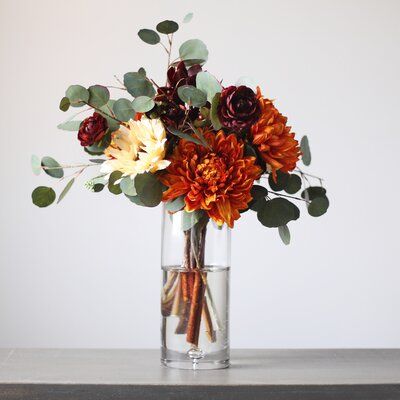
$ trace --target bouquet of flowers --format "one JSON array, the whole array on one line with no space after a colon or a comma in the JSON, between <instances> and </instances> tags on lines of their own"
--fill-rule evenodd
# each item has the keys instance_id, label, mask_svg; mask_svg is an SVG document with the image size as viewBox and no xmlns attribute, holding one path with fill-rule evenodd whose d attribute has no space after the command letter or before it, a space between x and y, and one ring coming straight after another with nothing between
<instances>
[{"instance_id":1,"label":"bouquet of flowers","mask_svg":"<svg viewBox=\"0 0 400 400\"><path fill-rule=\"evenodd\" d=\"M287 223L299 219L300 211L294 201L304 202L310 216L319 217L325 213L329 205L322 179L305 172L297 166L300 159L306 167L312 161L307 137L303 136L299 143L286 118L258 86L254 87L242 80L234 85L225 85L220 77L213 74L204 67L208 57L207 47L201 40L191 39L181 43L176 58L173 54L174 37L179 28L177 22L166 20L157 25L156 30L142 28L138 33L139 39L150 45L163 47L167 56L166 82L155 82L143 67L126 73L116 86L95 85L87 87L76 85L68 87L59 105L60 110L67 112L71 107L82 109L57 128L77 132L76 138L89 158L87 163L76 165L61 165L53 158L32 156L33 173L39 174L42 170L51 177L64 181L66 169L75 169L58 198L57 204L63 199L85 169L99 167L99 173L84 184L90 191L97 193L106 188L114 195L123 195L127 200L139 206L154 207L163 202L166 210L172 215L179 212L183 213L183 227L186 243L182 266L191 271L191 275L172 274L164 285L163 315L170 315L179 292L184 304L179 312L182 324L176 330L187 335L187 343L198 345L199 319L208 317L208 331L212 332L210 314L204 301L206 281L204 276L195 273L203 268L205 229L210 220L219 227L224 225L230 228L249 210L255 212L260 223L269 228L278 228L281 239L287 245L291 239ZM47 207L57 199L52 187L39 186L32 193L33 203L39 207ZM123 97L111 98L111 93L123 93ZM82 120L76 117L86 113L92 113ZM188 14L183 22L188 23L193 14Z\"/></svg>"}]
</instances>

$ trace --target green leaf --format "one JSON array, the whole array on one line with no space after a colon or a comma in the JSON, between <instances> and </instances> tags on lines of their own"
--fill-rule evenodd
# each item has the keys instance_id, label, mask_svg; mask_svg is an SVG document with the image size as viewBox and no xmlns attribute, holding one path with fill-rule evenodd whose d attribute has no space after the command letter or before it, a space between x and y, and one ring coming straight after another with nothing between
<instances>
[{"instance_id":1,"label":"green leaf","mask_svg":"<svg viewBox=\"0 0 400 400\"><path fill-rule=\"evenodd\" d=\"M130 196L126 195L127 198L132 202L137 205L146 207L147 206L143 203L138 195L134 196Z\"/></svg>"},{"instance_id":2,"label":"green leaf","mask_svg":"<svg viewBox=\"0 0 400 400\"><path fill-rule=\"evenodd\" d=\"M170 212L173 213L179 211L183 209L185 205L184 196L180 196L171 201L166 202L165 205L165 209Z\"/></svg>"},{"instance_id":3,"label":"green leaf","mask_svg":"<svg viewBox=\"0 0 400 400\"><path fill-rule=\"evenodd\" d=\"M153 108L155 104L153 100L149 97L145 96L139 96L133 100L132 105L133 109L137 112L144 113L149 111Z\"/></svg>"},{"instance_id":4,"label":"green leaf","mask_svg":"<svg viewBox=\"0 0 400 400\"><path fill-rule=\"evenodd\" d=\"M31 158L31 167L32 171L35 175L39 175L42 169L40 160L36 155L32 155Z\"/></svg>"},{"instance_id":5,"label":"green leaf","mask_svg":"<svg viewBox=\"0 0 400 400\"><path fill-rule=\"evenodd\" d=\"M192 20L193 16L193 12L191 12L187 14L186 15L183 19L183 23L188 23Z\"/></svg>"},{"instance_id":6,"label":"green leaf","mask_svg":"<svg viewBox=\"0 0 400 400\"><path fill-rule=\"evenodd\" d=\"M259 220L264 226L269 227L278 227L284 225L286 225L289 221L298 219L300 214L299 210L296 205L283 198L279 197L271 200L267 201L265 205L258 211L257 216Z\"/></svg>"},{"instance_id":7,"label":"green leaf","mask_svg":"<svg viewBox=\"0 0 400 400\"><path fill-rule=\"evenodd\" d=\"M274 180L272 174L269 175L268 180L270 186L273 191L280 191L285 189L288 183L289 179L289 174L285 173L282 172L278 170L277 172L277 176L276 183Z\"/></svg>"},{"instance_id":8,"label":"green leaf","mask_svg":"<svg viewBox=\"0 0 400 400\"><path fill-rule=\"evenodd\" d=\"M95 164L102 164L107 160L101 159L89 159L89 161Z\"/></svg>"},{"instance_id":9,"label":"green leaf","mask_svg":"<svg viewBox=\"0 0 400 400\"><path fill-rule=\"evenodd\" d=\"M146 70L142 67L140 67L138 71L138 72L141 76L146 77Z\"/></svg>"},{"instance_id":10,"label":"green leaf","mask_svg":"<svg viewBox=\"0 0 400 400\"><path fill-rule=\"evenodd\" d=\"M135 185L137 193L141 201L145 206L150 207L154 207L158 205L161 201L162 197L163 187L161 183L155 175L150 173L143 173L137 175L135 179Z\"/></svg>"},{"instance_id":11,"label":"green leaf","mask_svg":"<svg viewBox=\"0 0 400 400\"><path fill-rule=\"evenodd\" d=\"M120 183L120 187L122 191L125 195L132 196L136 196L137 194L137 192L135 187L134 180L129 176L125 176L127 177L123 177Z\"/></svg>"},{"instance_id":12,"label":"green leaf","mask_svg":"<svg viewBox=\"0 0 400 400\"><path fill-rule=\"evenodd\" d=\"M186 61L187 64L191 65L199 63L199 64L203 64L207 61L208 57L208 50L205 44L201 40L197 39L190 39L182 44L179 49L179 53L181 60Z\"/></svg>"},{"instance_id":13,"label":"green leaf","mask_svg":"<svg viewBox=\"0 0 400 400\"><path fill-rule=\"evenodd\" d=\"M155 90L152 83L148 80L143 72L129 72L124 75L124 84L128 91L133 97L146 96L153 98L155 94Z\"/></svg>"},{"instance_id":14,"label":"green leaf","mask_svg":"<svg viewBox=\"0 0 400 400\"><path fill-rule=\"evenodd\" d=\"M122 193L119 183L117 185L115 182L122 178L122 172L118 171L113 171L110 176L109 179L108 184L108 188L110 192L116 195L118 195Z\"/></svg>"},{"instance_id":15,"label":"green leaf","mask_svg":"<svg viewBox=\"0 0 400 400\"><path fill-rule=\"evenodd\" d=\"M222 88L221 84L218 81L213 75L208 72L206 72L202 71L197 74L196 79L196 88L207 94L207 100L211 103L213 99L216 94L221 92Z\"/></svg>"},{"instance_id":16,"label":"green leaf","mask_svg":"<svg viewBox=\"0 0 400 400\"><path fill-rule=\"evenodd\" d=\"M245 143L244 151L244 155L248 157L250 156L252 157L256 157L257 159L257 155L256 151L253 146L248 143Z\"/></svg>"},{"instance_id":17,"label":"green leaf","mask_svg":"<svg viewBox=\"0 0 400 400\"><path fill-rule=\"evenodd\" d=\"M301 196L304 199L308 201L311 201L318 197L322 197L326 195L326 189L320 186L311 186L302 191Z\"/></svg>"},{"instance_id":18,"label":"green leaf","mask_svg":"<svg viewBox=\"0 0 400 400\"><path fill-rule=\"evenodd\" d=\"M259 185L254 185L251 189L251 193L252 199L249 203L248 205L251 210L256 211L260 210L265 204L266 201L265 198L268 194L268 190L264 187Z\"/></svg>"},{"instance_id":19,"label":"green leaf","mask_svg":"<svg viewBox=\"0 0 400 400\"><path fill-rule=\"evenodd\" d=\"M57 178L61 178L65 175L64 174L63 170L59 163L54 159L50 157L47 156L42 158L41 163L42 167L46 167L47 168L43 168L45 173L52 177Z\"/></svg>"},{"instance_id":20,"label":"green leaf","mask_svg":"<svg viewBox=\"0 0 400 400\"><path fill-rule=\"evenodd\" d=\"M222 126L218 116L218 107L221 95L220 93L216 93L212 100L211 106L210 117L214 130L220 130Z\"/></svg>"},{"instance_id":21,"label":"green leaf","mask_svg":"<svg viewBox=\"0 0 400 400\"><path fill-rule=\"evenodd\" d=\"M138 31L138 35L142 41L143 41L148 44L153 45L155 45L159 43L160 41L160 37L156 31L149 29L142 29Z\"/></svg>"},{"instance_id":22,"label":"green leaf","mask_svg":"<svg viewBox=\"0 0 400 400\"><path fill-rule=\"evenodd\" d=\"M174 21L169 20L165 20L156 25L156 30L159 32L165 34L171 34L175 32L179 29L179 25Z\"/></svg>"},{"instance_id":23,"label":"green leaf","mask_svg":"<svg viewBox=\"0 0 400 400\"><path fill-rule=\"evenodd\" d=\"M195 87L190 85L183 85L178 88L178 95L181 100L191 106L196 107L200 107L206 104L207 100L207 95L203 92Z\"/></svg>"},{"instance_id":24,"label":"green leaf","mask_svg":"<svg viewBox=\"0 0 400 400\"><path fill-rule=\"evenodd\" d=\"M99 156L103 155L104 151L107 146L102 145L99 143L94 143L93 145L84 147L84 151L91 155L98 156Z\"/></svg>"},{"instance_id":25,"label":"green leaf","mask_svg":"<svg viewBox=\"0 0 400 400\"><path fill-rule=\"evenodd\" d=\"M46 207L50 205L55 201L56 195L53 189L49 187L41 186L39 186L33 190L32 195L31 194L33 204L34 204L39 207Z\"/></svg>"},{"instance_id":26,"label":"green leaf","mask_svg":"<svg viewBox=\"0 0 400 400\"><path fill-rule=\"evenodd\" d=\"M289 245L290 243L291 237L289 227L288 229L287 225L282 225L284 226L279 226L278 229L279 235L282 241L285 245Z\"/></svg>"},{"instance_id":27,"label":"green leaf","mask_svg":"<svg viewBox=\"0 0 400 400\"><path fill-rule=\"evenodd\" d=\"M203 145L203 143L198 139L197 138L190 135L182 132L177 129L170 126L167 126L167 130L172 134L178 137L194 143L199 145Z\"/></svg>"},{"instance_id":28,"label":"green leaf","mask_svg":"<svg viewBox=\"0 0 400 400\"><path fill-rule=\"evenodd\" d=\"M67 121L58 125L57 126L58 129L69 131L78 131L80 127L80 125L82 121Z\"/></svg>"},{"instance_id":29,"label":"green leaf","mask_svg":"<svg viewBox=\"0 0 400 400\"><path fill-rule=\"evenodd\" d=\"M294 174L290 174L285 188L283 189L289 194L294 194L298 192L301 188L302 184L301 178L298 175Z\"/></svg>"},{"instance_id":30,"label":"green leaf","mask_svg":"<svg viewBox=\"0 0 400 400\"><path fill-rule=\"evenodd\" d=\"M134 117L135 113L130 100L123 98L117 100L116 101L113 106L113 111L117 119L121 120L122 121L128 121L132 118Z\"/></svg>"},{"instance_id":31,"label":"green leaf","mask_svg":"<svg viewBox=\"0 0 400 400\"><path fill-rule=\"evenodd\" d=\"M320 196L322 197L318 197L314 198L308 206L308 212L311 216L316 217L318 217L326 213L327 210L329 206L329 201L327 197L325 196Z\"/></svg>"},{"instance_id":32,"label":"green leaf","mask_svg":"<svg viewBox=\"0 0 400 400\"><path fill-rule=\"evenodd\" d=\"M75 180L75 178L72 178L67 184L64 188L63 190L59 196L57 203L57 204L60 203L69 191L73 184Z\"/></svg>"},{"instance_id":33,"label":"green leaf","mask_svg":"<svg viewBox=\"0 0 400 400\"><path fill-rule=\"evenodd\" d=\"M108 104L104 105L97 110L97 112L101 114L107 120L108 130L109 133L113 132L119 129L120 125L120 123L115 119L119 119L118 118L114 119L112 114L113 112L113 107L116 101L111 99L106 103Z\"/></svg>"},{"instance_id":34,"label":"green leaf","mask_svg":"<svg viewBox=\"0 0 400 400\"><path fill-rule=\"evenodd\" d=\"M93 192L97 193L102 191L104 189L105 185L100 183L97 183L93 185Z\"/></svg>"},{"instance_id":35,"label":"green leaf","mask_svg":"<svg viewBox=\"0 0 400 400\"><path fill-rule=\"evenodd\" d=\"M99 85L94 85L89 87L89 101L90 106L94 107L99 108L105 105L106 105L110 98L110 94L108 89L106 87Z\"/></svg>"},{"instance_id":36,"label":"green leaf","mask_svg":"<svg viewBox=\"0 0 400 400\"><path fill-rule=\"evenodd\" d=\"M60 110L64 112L66 112L69 108L71 104L70 103L69 99L67 97L63 97L60 102L59 107Z\"/></svg>"},{"instance_id":37,"label":"green leaf","mask_svg":"<svg viewBox=\"0 0 400 400\"><path fill-rule=\"evenodd\" d=\"M69 100L71 104L71 106L76 107L80 107L88 102L89 98L89 92L87 89L80 85L71 85L66 91L65 95Z\"/></svg>"},{"instance_id":38,"label":"green leaf","mask_svg":"<svg viewBox=\"0 0 400 400\"><path fill-rule=\"evenodd\" d=\"M301 150L303 154L302 155L302 161L304 165L309 166L311 162L311 155L308 138L307 136L303 136L300 143Z\"/></svg>"},{"instance_id":39,"label":"green leaf","mask_svg":"<svg viewBox=\"0 0 400 400\"><path fill-rule=\"evenodd\" d=\"M190 229L196 225L204 216L205 218L205 212L202 210L196 210L192 212L188 212L184 210L182 212L181 227L182 231L186 231Z\"/></svg>"}]
</instances>

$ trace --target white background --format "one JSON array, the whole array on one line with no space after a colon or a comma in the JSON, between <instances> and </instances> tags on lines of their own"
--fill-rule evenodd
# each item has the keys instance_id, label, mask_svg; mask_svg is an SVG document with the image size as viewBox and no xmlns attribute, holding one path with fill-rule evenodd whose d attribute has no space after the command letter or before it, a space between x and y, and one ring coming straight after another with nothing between
<instances>
[{"instance_id":1,"label":"white background","mask_svg":"<svg viewBox=\"0 0 400 400\"><path fill-rule=\"evenodd\" d=\"M211 51L207 69L228 84L245 74L254 78L288 118L298 136L309 135L313 159L309 172L325 177L331 204L329 213L318 220L308 216L303 207L302 219L290 225L293 241L288 248L281 243L276 230L268 230L259 224L254 214L248 213L238 222L233 234L231 323L232 347L400 347L400 284L398 231L399 217L399 141L400 1L251 1L206 1L0 0L0 126L1 144L0 167L0 347L157 347L159 343L160 222L161 209L143 209L109 193L92 194L83 187L83 178L60 205L41 210L31 205L30 194L34 186L54 184L48 176L33 177L29 164L30 154L49 155L64 163L86 161L74 133L58 131L55 126L67 117L57 107L68 84L116 84L113 77L143 66L158 82L164 78L166 59L162 47L143 44L135 33L166 18L180 20L192 10L195 18L176 35L177 44L189 38L201 38Z\"/></svg>"}]
</instances>

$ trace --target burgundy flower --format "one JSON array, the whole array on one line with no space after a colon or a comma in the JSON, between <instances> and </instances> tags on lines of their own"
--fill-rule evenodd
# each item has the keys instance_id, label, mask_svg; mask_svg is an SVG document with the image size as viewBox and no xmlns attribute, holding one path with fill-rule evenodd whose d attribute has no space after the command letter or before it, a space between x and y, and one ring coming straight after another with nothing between
<instances>
[{"instance_id":1,"label":"burgundy flower","mask_svg":"<svg viewBox=\"0 0 400 400\"><path fill-rule=\"evenodd\" d=\"M105 134L108 127L107 121L103 116L96 112L94 114L82 121L79 130L78 134L78 138L82 146L90 146L97 142L101 140Z\"/></svg>"},{"instance_id":2,"label":"burgundy flower","mask_svg":"<svg viewBox=\"0 0 400 400\"><path fill-rule=\"evenodd\" d=\"M223 89L221 95L220 102L218 108L218 116L223 127L239 132L240 132L248 128L258 120L260 115L260 107L259 102L253 90L245 86L234 87L236 86L230 86Z\"/></svg>"},{"instance_id":3,"label":"burgundy flower","mask_svg":"<svg viewBox=\"0 0 400 400\"><path fill-rule=\"evenodd\" d=\"M170 67L167 72L167 85L163 87L158 88L155 100L160 103L159 110L161 120L167 125L174 125L178 126L185 116L185 111L186 109L183 101L179 97L177 92L178 88L184 85L190 85L195 86L196 82L196 76L202 69L200 65L194 65L188 69L186 67L183 61L181 61L175 66ZM191 110L189 117L192 120L198 117L198 109L194 110Z\"/></svg>"}]
</instances>

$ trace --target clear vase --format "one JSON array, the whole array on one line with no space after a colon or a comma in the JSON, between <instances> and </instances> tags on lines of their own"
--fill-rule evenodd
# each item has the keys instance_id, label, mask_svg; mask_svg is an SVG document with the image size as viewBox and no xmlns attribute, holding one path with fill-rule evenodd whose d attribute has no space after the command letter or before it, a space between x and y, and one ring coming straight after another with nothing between
<instances>
[{"instance_id":1,"label":"clear vase","mask_svg":"<svg viewBox=\"0 0 400 400\"><path fill-rule=\"evenodd\" d=\"M162 280L161 303L161 363L169 367L188 369L216 369L229 367L229 285L230 263L230 229L225 226L219 227L203 213L198 211L190 213L183 211L171 213L164 209L162 229Z\"/></svg>"}]
</instances>

